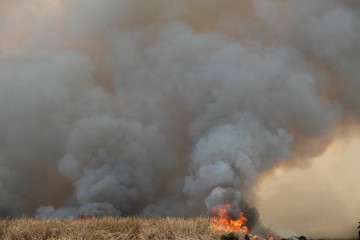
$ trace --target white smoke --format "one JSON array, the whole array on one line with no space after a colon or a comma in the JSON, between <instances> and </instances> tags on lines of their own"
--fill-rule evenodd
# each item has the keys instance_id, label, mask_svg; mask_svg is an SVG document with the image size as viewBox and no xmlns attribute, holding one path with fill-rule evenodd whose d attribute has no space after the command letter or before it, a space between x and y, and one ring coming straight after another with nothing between
<instances>
[{"instance_id":1,"label":"white smoke","mask_svg":"<svg viewBox=\"0 0 360 240\"><path fill-rule=\"evenodd\" d=\"M359 2L353 1L250 1L234 2L214 1L115 0L37 1L40 7L31 6L32 1L19 0L6 3L0 11L0 35L5 36L0 43L0 165L0 214L8 216L18 216L25 213L39 216L114 215L128 214L188 216L203 214L212 206L230 201L235 208L240 206L261 174L298 155L311 157L321 153L332 139L335 128L346 118L357 118L360 101L358 95L360 50L356 47L360 42ZM231 200L223 196L235 196Z\"/></svg>"}]
</instances>

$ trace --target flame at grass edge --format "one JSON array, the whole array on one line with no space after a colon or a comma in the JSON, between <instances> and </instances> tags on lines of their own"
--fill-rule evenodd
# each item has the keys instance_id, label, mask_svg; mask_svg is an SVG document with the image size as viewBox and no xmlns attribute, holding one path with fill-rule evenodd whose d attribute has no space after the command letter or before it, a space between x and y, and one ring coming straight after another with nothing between
<instances>
[{"instance_id":1,"label":"flame at grass edge","mask_svg":"<svg viewBox=\"0 0 360 240\"><path fill-rule=\"evenodd\" d=\"M239 216L236 220L229 216L231 216L231 215L227 209L231 207L230 203L223 206L219 207L213 207L212 210L217 213L217 215L212 217L211 218L212 223L211 224L211 229L214 231L222 231L229 232L240 231L246 233L251 237L256 238L260 238L256 235L255 235L248 233L248 228L245 224L248 222L247 218L243 216L243 212L240 212ZM273 237L269 237L264 239L265 240L274 240L274 238Z\"/></svg>"}]
</instances>

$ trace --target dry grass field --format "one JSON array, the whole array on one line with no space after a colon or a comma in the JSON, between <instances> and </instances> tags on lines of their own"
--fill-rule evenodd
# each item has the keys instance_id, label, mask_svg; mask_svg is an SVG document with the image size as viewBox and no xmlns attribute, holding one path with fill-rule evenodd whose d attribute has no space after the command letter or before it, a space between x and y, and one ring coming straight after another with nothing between
<instances>
[{"instance_id":1,"label":"dry grass field","mask_svg":"<svg viewBox=\"0 0 360 240\"><path fill-rule=\"evenodd\" d=\"M165 239L206 239L233 240L237 239L241 240L245 239L245 233L241 232L230 233L215 231L211 230L211 224L209 219L205 218L184 219L174 218L163 218L159 219L153 218L142 218L128 217L126 218L109 218L81 220L44 219L44 220L29 218L23 218L14 220L10 219L6 219L0 220L0 239L9 240L18 240L23 239L30 240L61 239L59 240L80 239L94 240L105 239L146 239L150 240Z\"/></svg>"}]
</instances>

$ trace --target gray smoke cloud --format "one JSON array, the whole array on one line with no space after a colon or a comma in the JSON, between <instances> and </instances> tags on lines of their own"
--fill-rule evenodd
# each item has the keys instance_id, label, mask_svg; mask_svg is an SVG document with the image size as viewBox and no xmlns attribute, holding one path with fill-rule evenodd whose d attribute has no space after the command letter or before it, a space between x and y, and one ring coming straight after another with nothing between
<instances>
[{"instance_id":1,"label":"gray smoke cloud","mask_svg":"<svg viewBox=\"0 0 360 240\"><path fill-rule=\"evenodd\" d=\"M336 129L347 122L357 123L359 112L359 80L360 6L358 1L309 0L295 1L263 1L177 0L171 1L119 0L33 1L5 1L0 11L0 64L0 215L7 216L35 215L41 217L74 217L80 214L101 216L114 215L194 216L207 213L214 206L230 202L234 209L248 208L247 199L261 174L283 164L293 164L299 156L309 158L319 155L334 138Z\"/></svg>"}]
</instances>

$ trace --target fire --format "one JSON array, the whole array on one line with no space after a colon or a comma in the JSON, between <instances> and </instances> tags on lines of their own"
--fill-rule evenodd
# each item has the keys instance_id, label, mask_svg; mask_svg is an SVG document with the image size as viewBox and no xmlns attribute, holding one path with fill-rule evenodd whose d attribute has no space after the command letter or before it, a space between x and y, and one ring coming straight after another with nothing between
<instances>
[{"instance_id":1,"label":"fire","mask_svg":"<svg viewBox=\"0 0 360 240\"><path fill-rule=\"evenodd\" d=\"M240 215L237 220L230 217L231 214L228 212L227 208L229 208L231 204L227 204L222 207L214 209L213 209L217 214L217 216L214 216L210 219L213 221L212 226L212 230L217 231L223 231L230 232L237 231L248 232L248 228L245 225L247 221L247 220L243 215L243 213L240 213Z\"/></svg>"},{"instance_id":2,"label":"fire","mask_svg":"<svg viewBox=\"0 0 360 240\"><path fill-rule=\"evenodd\" d=\"M80 214L77 218L78 219L85 222L89 222L92 218L91 216L85 215Z\"/></svg>"},{"instance_id":3,"label":"fire","mask_svg":"<svg viewBox=\"0 0 360 240\"><path fill-rule=\"evenodd\" d=\"M211 227L213 231L222 231L229 232L240 231L245 233L254 239L262 239L264 238L259 238L258 236L248 233L248 229L245 225L248 221L246 217L244 217L242 211L237 218L238 219L234 219L231 215L228 210L231 206L230 204L225 204L224 206L213 208L212 210L217 213L217 215L212 217L211 218L212 222ZM274 240L273 236L267 238L263 240Z\"/></svg>"}]
</instances>

